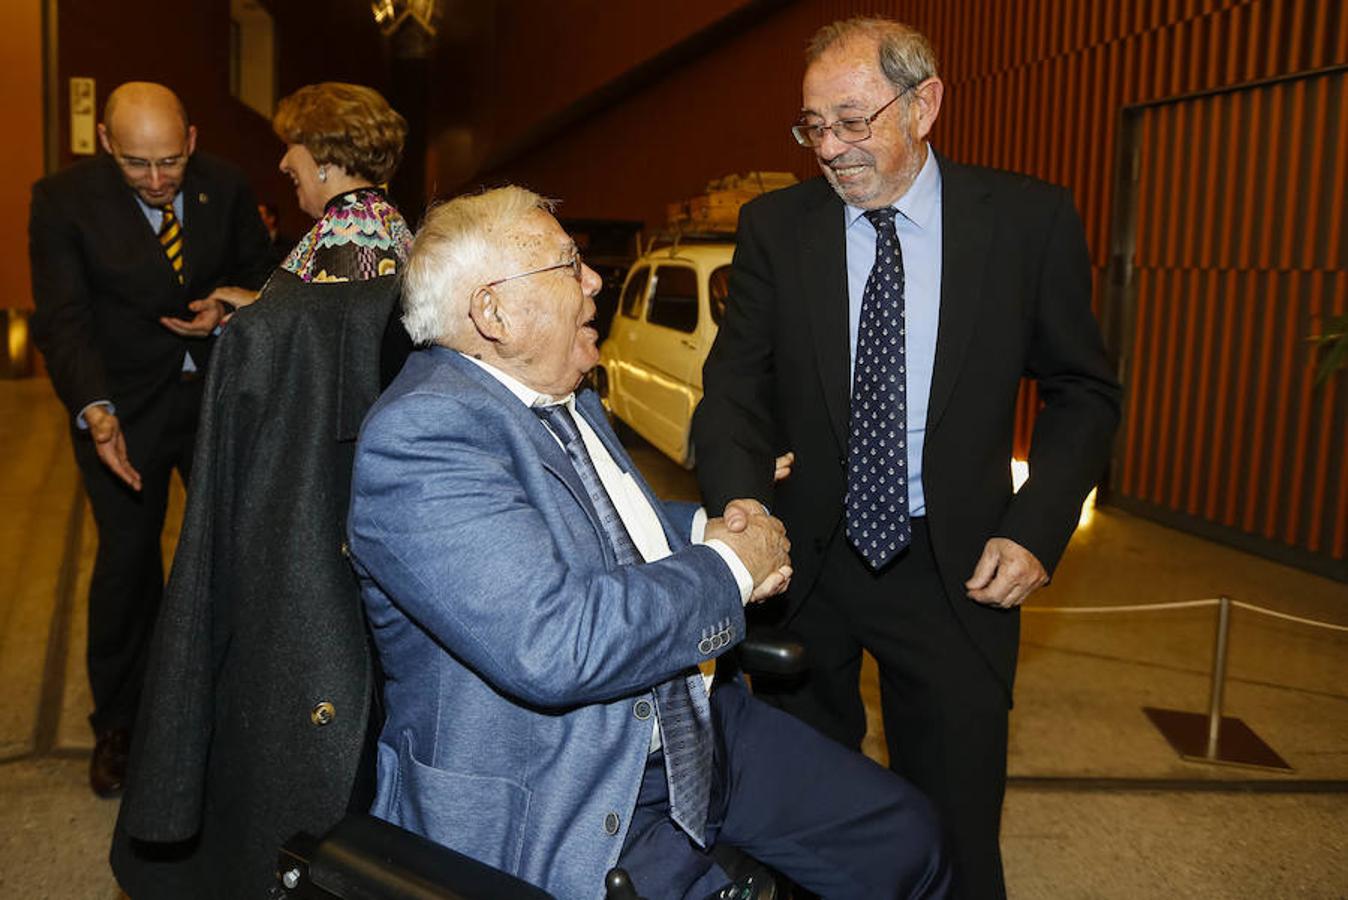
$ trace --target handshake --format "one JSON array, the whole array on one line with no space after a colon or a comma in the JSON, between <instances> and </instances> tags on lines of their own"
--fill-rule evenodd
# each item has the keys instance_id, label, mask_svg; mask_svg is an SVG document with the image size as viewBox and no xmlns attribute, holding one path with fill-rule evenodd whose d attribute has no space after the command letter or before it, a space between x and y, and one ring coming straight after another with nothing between
<instances>
[{"instance_id":1,"label":"handshake","mask_svg":"<svg viewBox=\"0 0 1348 900\"><path fill-rule=\"evenodd\" d=\"M748 602L758 602L781 593L788 587L792 573L789 556L790 544L781 521L767 513L758 501L750 499L737 499L727 503L722 517L708 520L704 538L721 540L731 548L752 575L754 586Z\"/></svg>"}]
</instances>

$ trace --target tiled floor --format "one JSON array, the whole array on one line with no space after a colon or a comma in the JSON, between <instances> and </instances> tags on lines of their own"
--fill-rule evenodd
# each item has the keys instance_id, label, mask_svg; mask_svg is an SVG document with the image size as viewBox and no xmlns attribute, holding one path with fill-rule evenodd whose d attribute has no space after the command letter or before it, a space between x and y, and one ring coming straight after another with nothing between
<instances>
[{"instance_id":1,"label":"tiled floor","mask_svg":"<svg viewBox=\"0 0 1348 900\"><path fill-rule=\"evenodd\" d=\"M1220 594L1308 618L1348 624L1348 588L1106 509L1074 539L1052 585L1036 596L1025 614L1003 838L1009 889L1014 900L1070 898L1348 898L1348 634L1234 612L1225 711L1245 721L1295 767L1289 775L1181 761L1141 712L1143 705L1202 712L1207 707L1214 615L1212 607L1153 612L1081 613L1069 609L1203 599ZM106 865L106 844L116 803L94 799L86 787L88 693L83 674L83 601L94 538L68 448L63 416L45 380L0 382L0 665L5 700L0 705L0 897L113 899L118 893ZM646 447L635 448L638 462L666 497L695 494L692 478ZM867 747L878 756L884 746L875 734Z\"/></svg>"}]
</instances>

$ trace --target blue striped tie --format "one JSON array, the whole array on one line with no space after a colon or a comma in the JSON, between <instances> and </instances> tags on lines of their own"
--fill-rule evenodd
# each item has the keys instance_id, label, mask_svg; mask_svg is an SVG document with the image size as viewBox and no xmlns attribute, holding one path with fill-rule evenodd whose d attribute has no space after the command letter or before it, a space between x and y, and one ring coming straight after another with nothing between
<instances>
[{"instance_id":1,"label":"blue striped tie","mask_svg":"<svg viewBox=\"0 0 1348 900\"><path fill-rule=\"evenodd\" d=\"M671 818L700 845L704 844L704 833L709 803L712 756L712 729L709 702L702 678L695 668L655 686L654 691L669 793ZM564 403L532 409L563 445L592 502L619 565L634 565L644 561L632 540L599 476L570 411Z\"/></svg>"}]
</instances>

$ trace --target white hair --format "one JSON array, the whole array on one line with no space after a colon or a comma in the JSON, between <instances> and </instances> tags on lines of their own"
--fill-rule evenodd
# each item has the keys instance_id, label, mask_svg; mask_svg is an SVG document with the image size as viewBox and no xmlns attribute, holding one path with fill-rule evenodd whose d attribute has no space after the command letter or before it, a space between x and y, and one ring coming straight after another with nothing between
<instances>
[{"instance_id":1,"label":"white hair","mask_svg":"<svg viewBox=\"0 0 1348 900\"><path fill-rule=\"evenodd\" d=\"M496 275L490 268L519 221L534 210L552 211L555 202L524 188L512 185L458 197L430 208L414 240L403 282L403 323L414 344L439 343L455 347L462 331L468 327L469 304L473 291Z\"/></svg>"}]
</instances>

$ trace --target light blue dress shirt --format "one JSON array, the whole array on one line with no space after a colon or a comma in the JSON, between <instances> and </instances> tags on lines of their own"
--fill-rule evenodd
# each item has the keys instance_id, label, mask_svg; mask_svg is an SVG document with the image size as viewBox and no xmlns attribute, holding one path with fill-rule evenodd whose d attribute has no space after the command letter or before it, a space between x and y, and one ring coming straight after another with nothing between
<instances>
[{"instance_id":1,"label":"light blue dress shirt","mask_svg":"<svg viewBox=\"0 0 1348 900\"><path fill-rule=\"evenodd\" d=\"M942 239L941 175L935 154L925 147L927 154L923 167L907 192L894 204L896 229L902 252L905 277L904 281L908 485L910 516L922 516L926 512L922 476L922 461L929 396L935 355L941 291ZM854 378L857 339L863 291L875 259L876 231L861 209L849 205L844 207L849 308L849 386Z\"/></svg>"},{"instance_id":2,"label":"light blue dress shirt","mask_svg":"<svg viewBox=\"0 0 1348 900\"><path fill-rule=\"evenodd\" d=\"M140 196L136 193L135 198L143 213L146 217L156 235L158 234L162 225L163 212L160 207L152 206L144 202ZM185 229L183 214L184 210L183 192L179 189L172 202L175 214L181 226Z\"/></svg>"}]
</instances>

